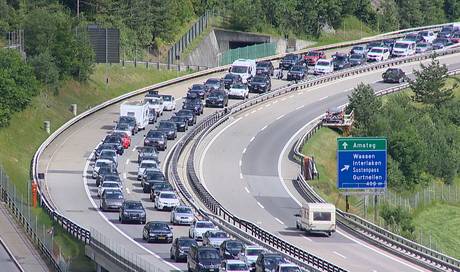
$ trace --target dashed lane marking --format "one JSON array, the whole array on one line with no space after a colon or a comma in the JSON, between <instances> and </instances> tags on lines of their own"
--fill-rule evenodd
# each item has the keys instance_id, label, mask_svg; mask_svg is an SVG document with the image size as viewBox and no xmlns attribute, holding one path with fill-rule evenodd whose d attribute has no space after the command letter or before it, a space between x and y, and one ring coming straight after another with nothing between
<instances>
[{"instance_id":1,"label":"dashed lane marking","mask_svg":"<svg viewBox=\"0 0 460 272\"><path fill-rule=\"evenodd\" d=\"M257 202L258 205L263 209L264 209L264 206L259 202Z\"/></svg>"}]
</instances>

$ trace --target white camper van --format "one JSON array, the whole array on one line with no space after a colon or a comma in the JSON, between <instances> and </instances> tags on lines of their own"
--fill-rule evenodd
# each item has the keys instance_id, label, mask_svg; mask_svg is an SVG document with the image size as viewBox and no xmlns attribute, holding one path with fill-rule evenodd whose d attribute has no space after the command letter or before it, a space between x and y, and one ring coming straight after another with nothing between
<instances>
[{"instance_id":1,"label":"white camper van","mask_svg":"<svg viewBox=\"0 0 460 272\"><path fill-rule=\"evenodd\" d=\"M248 82L252 77L256 75L256 62L255 60L247 59L237 59L239 60L234 61L229 70L230 73L240 75L243 83L248 83Z\"/></svg>"},{"instance_id":2,"label":"white camper van","mask_svg":"<svg viewBox=\"0 0 460 272\"><path fill-rule=\"evenodd\" d=\"M403 57L413 55L416 53L416 44L414 41L400 40L395 43L392 51L392 55L395 57Z\"/></svg>"},{"instance_id":3,"label":"white camper van","mask_svg":"<svg viewBox=\"0 0 460 272\"><path fill-rule=\"evenodd\" d=\"M120 107L120 116L131 116L136 118L137 125L139 129L139 130L144 129L145 129L149 122L149 106L147 103L139 101L136 101L132 102L126 102L121 104Z\"/></svg>"},{"instance_id":4,"label":"white camper van","mask_svg":"<svg viewBox=\"0 0 460 272\"><path fill-rule=\"evenodd\" d=\"M296 224L297 229L303 230L309 233L312 232L322 232L326 233L330 236L332 232L335 232L336 228L336 209L333 204L325 203L307 203L302 206L300 210L300 214L296 214L297 219Z\"/></svg>"}]
</instances>

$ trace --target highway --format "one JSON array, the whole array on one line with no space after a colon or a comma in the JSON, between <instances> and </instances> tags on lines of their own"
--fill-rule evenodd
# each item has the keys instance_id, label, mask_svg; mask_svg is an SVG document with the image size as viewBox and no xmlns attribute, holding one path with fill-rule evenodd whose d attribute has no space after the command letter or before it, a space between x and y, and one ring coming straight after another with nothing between
<instances>
[{"instance_id":1,"label":"highway","mask_svg":"<svg viewBox=\"0 0 460 272\"><path fill-rule=\"evenodd\" d=\"M303 199L296 191L292 183L299 171L298 165L288 160L288 155L295 141L314 119L325 112L329 108L345 104L352 88L360 82L369 83L377 90L390 86L381 82L382 70L343 79L273 99L238 114L215 130L202 142L195 157L196 166L206 187L223 206L242 218L255 222L266 229L279 235L286 240L350 271L426 271L421 268L361 241L340 229L330 238L320 235L305 235L295 229L295 214L298 210ZM459 54L440 58L441 62L448 64L450 69L460 68ZM420 65L415 63L399 66L408 73Z\"/></svg>"},{"instance_id":2,"label":"highway","mask_svg":"<svg viewBox=\"0 0 460 272\"><path fill-rule=\"evenodd\" d=\"M8 253L4 247L0 244L0 263L1 269L2 271L15 272L20 272L21 270L16 266L14 262L10 257Z\"/></svg>"}]
</instances>

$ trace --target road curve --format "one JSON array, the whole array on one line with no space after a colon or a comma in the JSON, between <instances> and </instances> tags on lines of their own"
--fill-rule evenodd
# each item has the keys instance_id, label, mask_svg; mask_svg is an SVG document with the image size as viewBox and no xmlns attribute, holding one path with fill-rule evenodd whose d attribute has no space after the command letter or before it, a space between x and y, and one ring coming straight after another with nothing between
<instances>
[{"instance_id":1,"label":"road curve","mask_svg":"<svg viewBox=\"0 0 460 272\"><path fill-rule=\"evenodd\" d=\"M291 242L350 271L426 271L424 269L372 246L340 230L330 238L320 236L307 236L296 230L294 215L299 207L301 198L293 187L292 180L298 175L299 167L286 158L294 141L313 119L325 112L327 108L342 105L347 102L347 95L359 82L370 83L377 91L389 85L380 82L382 70L367 73L350 77L273 99L265 103L238 114L207 136L200 146L195 158L197 166L205 185L214 197L226 208L236 215L259 224L263 227ZM450 68L460 68L460 54L440 57L441 63L447 63ZM409 73L420 64L410 63L399 66Z\"/></svg>"}]
</instances>

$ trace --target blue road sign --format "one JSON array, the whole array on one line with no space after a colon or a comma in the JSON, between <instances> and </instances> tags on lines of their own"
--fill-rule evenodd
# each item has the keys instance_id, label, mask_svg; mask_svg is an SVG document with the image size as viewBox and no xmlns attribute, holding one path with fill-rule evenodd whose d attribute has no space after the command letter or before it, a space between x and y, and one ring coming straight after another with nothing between
<instances>
[{"instance_id":1,"label":"blue road sign","mask_svg":"<svg viewBox=\"0 0 460 272\"><path fill-rule=\"evenodd\" d=\"M338 173L338 189L385 189L387 185L387 146L385 138L359 138L349 137L347 138L337 138L338 149L337 153L338 163L337 167Z\"/></svg>"}]
</instances>

